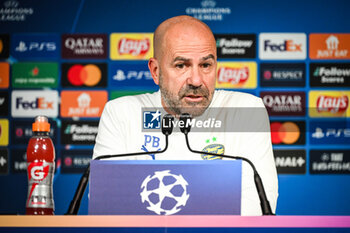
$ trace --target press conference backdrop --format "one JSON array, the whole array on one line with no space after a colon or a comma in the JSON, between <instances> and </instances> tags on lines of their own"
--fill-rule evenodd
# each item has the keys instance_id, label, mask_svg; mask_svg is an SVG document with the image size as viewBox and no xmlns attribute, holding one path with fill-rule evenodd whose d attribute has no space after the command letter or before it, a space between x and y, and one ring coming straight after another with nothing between
<instances>
[{"instance_id":1,"label":"press conference backdrop","mask_svg":"<svg viewBox=\"0 0 350 233\"><path fill-rule=\"evenodd\" d=\"M31 135L31 126L34 116L41 114L49 115L52 128L51 135L56 146L57 166L54 181L54 195L57 214L64 214L75 190L81 173L89 162L97 130L99 117L106 101L125 95L157 91L147 67L147 59L152 56L152 33L158 24L169 17L186 14L202 20L210 26L216 36L218 56L218 75L217 88L246 92L262 97L270 115L275 160L279 176L279 194L277 214L284 215L350 215L350 128L348 119L350 111L350 22L348 14L350 2L345 0L319 1L296 0L292 1L212 0L146 1L129 0L125 1L67 0L53 1L41 0L9 0L0 2L0 127L0 213L5 214L16 213L23 214L27 192L25 152L27 143ZM157 149L151 139L144 142L143 150ZM87 214L87 196L85 194L80 213Z\"/></svg>"}]
</instances>

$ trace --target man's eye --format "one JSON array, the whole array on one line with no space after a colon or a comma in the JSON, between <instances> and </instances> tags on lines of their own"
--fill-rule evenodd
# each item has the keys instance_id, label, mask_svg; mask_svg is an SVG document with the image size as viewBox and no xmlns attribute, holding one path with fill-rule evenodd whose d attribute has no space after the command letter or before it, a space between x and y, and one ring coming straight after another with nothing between
<instances>
[{"instance_id":1,"label":"man's eye","mask_svg":"<svg viewBox=\"0 0 350 233\"><path fill-rule=\"evenodd\" d=\"M212 65L209 63L203 63L202 66L204 68L208 68Z\"/></svg>"},{"instance_id":2,"label":"man's eye","mask_svg":"<svg viewBox=\"0 0 350 233\"><path fill-rule=\"evenodd\" d=\"M186 66L183 64L176 64L175 67L181 69L182 69Z\"/></svg>"}]
</instances>

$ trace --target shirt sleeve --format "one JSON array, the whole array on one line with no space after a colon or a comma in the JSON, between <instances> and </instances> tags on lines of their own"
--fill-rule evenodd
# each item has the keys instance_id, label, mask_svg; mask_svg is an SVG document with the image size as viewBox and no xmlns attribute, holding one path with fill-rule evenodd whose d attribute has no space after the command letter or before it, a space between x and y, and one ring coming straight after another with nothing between
<instances>
[{"instance_id":1,"label":"shirt sleeve","mask_svg":"<svg viewBox=\"0 0 350 233\"><path fill-rule=\"evenodd\" d=\"M99 122L98 131L93 152L93 159L97 157L97 156L114 154L118 154L122 153L126 151L126 144L123 135L125 135L125 118L121 120L123 118L120 114L124 111L121 109L117 109L113 108L113 104L109 101L105 106Z\"/></svg>"}]
</instances>

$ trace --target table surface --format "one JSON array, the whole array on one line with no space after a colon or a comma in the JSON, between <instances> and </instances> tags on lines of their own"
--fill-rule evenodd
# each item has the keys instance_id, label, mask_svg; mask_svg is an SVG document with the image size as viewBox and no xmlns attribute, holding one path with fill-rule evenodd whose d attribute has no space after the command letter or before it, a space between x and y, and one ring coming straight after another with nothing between
<instances>
[{"instance_id":1,"label":"table surface","mask_svg":"<svg viewBox=\"0 0 350 233\"><path fill-rule=\"evenodd\" d=\"M240 227L259 228L263 227L282 228L342 228L350 228L350 216L257 216L251 217L223 215L188 215L166 216L140 216L128 215L112 216L96 215L94 216L0 216L0 227L209 227L226 227L231 228Z\"/></svg>"}]
</instances>

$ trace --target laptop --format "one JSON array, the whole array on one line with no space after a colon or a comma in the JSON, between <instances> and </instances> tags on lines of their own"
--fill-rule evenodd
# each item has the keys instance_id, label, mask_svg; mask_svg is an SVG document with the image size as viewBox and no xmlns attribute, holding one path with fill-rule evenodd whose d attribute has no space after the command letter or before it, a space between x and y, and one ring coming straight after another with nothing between
<instances>
[{"instance_id":1,"label":"laptop","mask_svg":"<svg viewBox=\"0 0 350 233\"><path fill-rule=\"evenodd\" d=\"M149 160L145 161L121 160L92 160L91 165L90 180L89 215L240 215L241 205L241 161L227 161L217 160L205 161L201 160L195 161L171 161Z\"/></svg>"}]
</instances>

